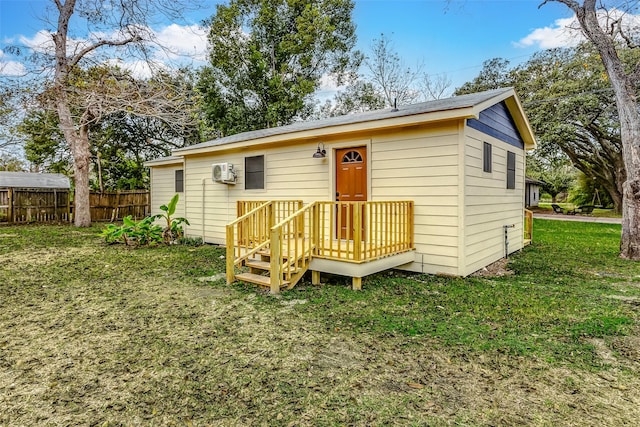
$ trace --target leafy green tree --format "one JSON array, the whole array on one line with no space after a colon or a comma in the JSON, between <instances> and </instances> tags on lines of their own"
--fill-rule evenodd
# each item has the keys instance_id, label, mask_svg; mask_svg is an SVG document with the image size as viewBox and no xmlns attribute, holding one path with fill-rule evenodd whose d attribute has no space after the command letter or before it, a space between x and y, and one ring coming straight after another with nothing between
<instances>
[{"instance_id":1,"label":"leafy green tree","mask_svg":"<svg viewBox=\"0 0 640 427\"><path fill-rule=\"evenodd\" d=\"M41 108L55 112L59 125L72 160L75 196L74 224L80 227L90 226L91 221L89 199L89 183L91 164L91 128L109 114L123 112L149 117L163 118L166 122L176 122L186 119L191 120L195 117L189 113L192 107L188 97L176 96L178 91L171 81L161 78L166 73L157 73L152 80L138 80L124 70L106 64L122 53L129 57L136 56L154 70L153 51L159 45L150 29L160 16L177 21L193 1L175 0L170 1L144 0L49 0L46 9L46 21L54 27L51 35L52 49L28 50L31 67L40 79L34 78L34 86L20 92L27 96L37 93L31 100L31 105L38 103ZM81 41L74 31L82 26L90 35ZM21 53L17 47L13 53ZM25 85L24 79L19 83Z\"/></svg>"},{"instance_id":2,"label":"leafy green tree","mask_svg":"<svg viewBox=\"0 0 640 427\"><path fill-rule=\"evenodd\" d=\"M18 172L25 171L25 166L23 161L16 157L12 155L4 155L0 157L0 171Z\"/></svg>"},{"instance_id":3,"label":"leafy green tree","mask_svg":"<svg viewBox=\"0 0 640 427\"><path fill-rule=\"evenodd\" d=\"M209 20L210 65L202 71L199 87L205 106L204 111L211 127L225 135L256 129L280 126L310 115L313 109L312 96L319 87L321 78L328 74L340 84L350 78L361 60L361 55L353 50L356 41L355 28L351 18L354 5L353 0L319 0L311 2L304 0L231 0L227 5L217 5L216 14Z\"/></svg>"},{"instance_id":4,"label":"leafy green tree","mask_svg":"<svg viewBox=\"0 0 640 427\"><path fill-rule=\"evenodd\" d=\"M630 64L624 61L623 50L637 51L639 47L640 31L635 19L638 9L637 1L571 0L545 0L542 5L551 2L562 3L575 13L576 19L584 35L598 53L613 92L620 126L620 139L623 163L626 174L622 186L622 231L620 249L620 256L627 259L640 260L640 181L640 111L638 107L638 84L640 73L640 61Z\"/></svg>"},{"instance_id":5,"label":"leafy green tree","mask_svg":"<svg viewBox=\"0 0 640 427\"><path fill-rule=\"evenodd\" d=\"M545 170L543 173L534 178L543 181L542 190L552 196L552 202L555 203L557 195L561 193L568 193L571 188L576 184L576 169L569 164L562 165L563 166Z\"/></svg>"},{"instance_id":6,"label":"leafy green tree","mask_svg":"<svg viewBox=\"0 0 640 427\"><path fill-rule=\"evenodd\" d=\"M319 118L340 116L352 113L364 112L384 108L386 104L384 99L376 90L372 83L358 80L350 85L343 91L336 94L333 101L329 100L325 104L321 106L318 116Z\"/></svg>"},{"instance_id":7,"label":"leafy green tree","mask_svg":"<svg viewBox=\"0 0 640 427\"><path fill-rule=\"evenodd\" d=\"M460 94L506 86L514 86L519 94L538 140L538 148L531 156L548 160L542 164L550 168L556 167L556 163L569 159L577 169L596 180L607 192L614 203L614 207L619 213L622 208L622 188L626 177L622 153L619 122L611 86L598 55L589 44L583 44L573 49L553 49L537 53L529 61L515 68L509 68L508 61L497 59L485 62L485 67L474 80L457 89L456 93ZM637 61L636 54L633 50L625 50L623 59L630 65Z\"/></svg>"},{"instance_id":8,"label":"leafy green tree","mask_svg":"<svg viewBox=\"0 0 640 427\"><path fill-rule=\"evenodd\" d=\"M572 203L579 206L582 205L590 205L606 207L612 205L612 201L602 186L598 184L597 180L587 176L583 173L579 172L574 186L570 192L570 199Z\"/></svg>"},{"instance_id":9,"label":"leafy green tree","mask_svg":"<svg viewBox=\"0 0 640 427\"><path fill-rule=\"evenodd\" d=\"M26 115L22 121L16 128L17 133L24 142L24 147L26 159L39 170L56 173L62 173L68 175L72 175L72 160L66 147L66 143L63 135L59 128L59 124L57 116L54 112L43 110L32 110Z\"/></svg>"},{"instance_id":10,"label":"leafy green tree","mask_svg":"<svg viewBox=\"0 0 640 427\"><path fill-rule=\"evenodd\" d=\"M483 62L482 68L478 75L471 81L465 83L454 91L456 95L475 93L505 87L509 87L514 85L514 80L510 66L510 61L500 58L494 58Z\"/></svg>"}]
</instances>

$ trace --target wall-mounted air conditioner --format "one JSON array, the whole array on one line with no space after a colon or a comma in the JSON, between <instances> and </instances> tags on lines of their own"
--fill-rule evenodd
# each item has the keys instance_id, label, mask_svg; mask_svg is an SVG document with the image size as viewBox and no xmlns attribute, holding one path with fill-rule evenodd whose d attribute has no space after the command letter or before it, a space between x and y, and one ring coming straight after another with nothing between
<instances>
[{"instance_id":1,"label":"wall-mounted air conditioner","mask_svg":"<svg viewBox=\"0 0 640 427\"><path fill-rule=\"evenodd\" d=\"M218 182L230 184L235 184L236 180L236 174L234 170L233 164L229 163L219 163L215 164L212 164L212 179L214 182Z\"/></svg>"}]
</instances>

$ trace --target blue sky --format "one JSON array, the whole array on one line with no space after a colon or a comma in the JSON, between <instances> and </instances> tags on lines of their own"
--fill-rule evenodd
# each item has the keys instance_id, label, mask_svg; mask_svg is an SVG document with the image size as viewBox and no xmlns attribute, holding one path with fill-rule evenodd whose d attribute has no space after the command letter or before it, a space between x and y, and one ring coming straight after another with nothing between
<instances>
[{"instance_id":1,"label":"blue sky","mask_svg":"<svg viewBox=\"0 0 640 427\"><path fill-rule=\"evenodd\" d=\"M539 9L540 0L454 0L450 2L442 0L357 0L353 18L357 26L358 48L366 54L373 40L383 33L391 39L396 50L409 67L421 62L425 71L433 75L444 74L452 80L452 89L477 76L483 61L496 57L508 58L514 64L525 60L533 53L541 48L568 45L576 40L567 38L563 27L570 22L572 16L566 7L552 2ZM19 58L12 57L7 51L7 46L15 44L27 44L46 39L48 35L39 31L45 29L54 29L37 19L52 2L44 0L0 0L0 74L9 74L11 70L20 67ZM162 39L176 45L176 49L197 55L202 54L207 45L203 37L204 31L199 31L198 24L213 13L215 1L210 1L209 7L190 14L189 21L194 26L185 31L185 26L165 24L154 29Z\"/></svg>"}]
</instances>

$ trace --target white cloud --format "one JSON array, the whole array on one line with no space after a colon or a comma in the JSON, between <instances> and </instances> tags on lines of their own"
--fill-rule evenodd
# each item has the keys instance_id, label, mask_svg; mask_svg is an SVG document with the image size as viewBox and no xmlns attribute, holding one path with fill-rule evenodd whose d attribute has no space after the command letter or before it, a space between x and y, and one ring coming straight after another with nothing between
<instances>
[{"instance_id":1,"label":"white cloud","mask_svg":"<svg viewBox=\"0 0 640 427\"><path fill-rule=\"evenodd\" d=\"M206 61L207 51L207 29L198 25L181 26L177 24L171 24L156 31L148 28L141 28L129 29L139 34L142 34L145 39L154 41L149 45L154 51L154 58L158 61L166 63L187 60L202 62ZM92 33L85 39L68 39L68 49L69 55L85 47L100 40L117 40L126 38L131 36L131 32L124 30L117 30L110 34L101 32ZM53 54L54 50L52 35L49 31L41 30L32 37L20 36L19 43L37 53ZM141 69L137 59L123 60L118 59L110 62L125 63L129 62L132 68ZM123 50L115 47L108 56L118 57L117 51ZM102 52L109 49L110 48L101 48ZM94 56L93 51L89 56Z\"/></svg>"},{"instance_id":2,"label":"white cloud","mask_svg":"<svg viewBox=\"0 0 640 427\"><path fill-rule=\"evenodd\" d=\"M541 28L533 29L528 35L517 42L513 43L516 47L524 47L537 46L542 49L569 47L573 47L585 40L585 39L575 15L569 18L565 18L556 20L553 25ZM640 28L640 15L635 15L627 13L615 8L608 11L601 10L597 12L599 22L601 27L606 29L610 28L612 23L618 23L624 32L628 34L637 33Z\"/></svg>"},{"instance_id":3,"label":"white cloud","mask_svg":"<svg viewBox=\"0 0 640 427\"><path fill-rule=\"evenodd\" d=\"M182 57L186 57L198 61L205 61L207 52L207 30L199 25L183 26L172 24L163 28L156 32L155 37L159 45L164 47L165 49L159 52L158 57L165 55L170 59L174 60Z\"/></svg>"},{"instance_id":4,"label":"white cloud","mask_svg":"<svg viewBox=\"0 0 640 427\"><path fill-rule=\"evenodd\" d=\"M46 30L39 30L33 37L29 38L25 36L19 36L19 42L25 46L38 53L50 53L54 52L54 45L51 33Z\"/></svg>"},{"instance_id":5,"label":"white cloud","mask_svg":"<svg viewBox=\"0 0 640 427\"><path fill-rule=\"evenodd\" d=\"M166 68L162 64L154 63L156 64L151 64L147 61L142 60L126 61L122 59L112 59L105 62L113 66L116 66L124 70L130 71L132 75L136 78L141 79L145 79L149 78L153 76L155 70L159 68Z\"/></svg>"},{"instance_id":6,"label":"white cloud","mask_svg":"<svg viewBox=\"0 0 640 427\"><path fill-rule=\"evenodd\" d=\"M26 74L26 67L22 63L15 61L0 61L0 76L21 76Z\"/></svg>"},{"instance_id":7,"label":"white cloud","mask_svg":"<svg viewBox=\"0 0 640 427\"><path fill-rule=\"evenodd\" d=\"M575 46L584 40L582 33L576 29L578 25L575 16L570 18L557 19L552 26L534 29L531 33L518 42L513 44L517 47L528 47L536 45L542 49L546 49L566 47L571 47Z\"/></svg>"}]
</instances>

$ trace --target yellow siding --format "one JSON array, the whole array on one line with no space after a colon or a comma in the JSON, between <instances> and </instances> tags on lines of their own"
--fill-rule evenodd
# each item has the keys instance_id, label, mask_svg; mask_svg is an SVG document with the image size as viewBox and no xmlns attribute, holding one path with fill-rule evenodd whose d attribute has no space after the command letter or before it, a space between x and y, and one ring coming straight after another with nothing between
<instances>
[{"instance_id":1,"label":"yellow siding","mask_svg":"<svg viewBox=\"0 0 640 427\"><path fill-rule=\"evenodd\" d=\"M192 156L186 158L186 190L189 200L186 214L191 224L190 230L194 235L203 236L205 241L220 244L225 244L225 226L236 217L236 200L254 200L301 199L306 203L318 200L332 200L330 191L331 169L330 152L327 159L313 159L312 154L316 151L317 143L303 143L296 145L262 150L258 149L204 156ZM249 156L265 155L265 190L244 190L244 159ZM237 184L226 184L213 182L211 178L211 164L224 162L232 163L237 173Z\"/></svg>"},{"instance_id":2,"label":"yellow siding","mask_svg":"<svg viewBox=\"0 0 640 427\"><path fill-rule=\"evenodd\" d=\"M525 165L524 151L473 129L467 128L465 140L465 204L464 208L465 224L464 240L465 244L465 262L463 275L467 275L505 256L505 241L504 226L512 224L516 226L508 229L509 253L523 248L524 171ZM516 189L506 189L507 170L507 151L515 152L516 156ZM483 141L492 144L492 172L483 172Z\"/></svg>"},{"instance_id":3,"label":"yellow siding","mask_svg":"<svg viewBox=\"0 0 640 427\"><path fill-rule=\"evenodd\" d=\"M522 248L522 219L524 180L524 152L474 130L463 127L459 121L442 124L380 132L355 139L332 138L324 141L327 156L324 160L311 158L317 147L317 140L298 141L289 145L265 148L257 147L211 154L189 156L184 160L186 208L183 215L192 223L187 232L190 236L202 236L206 242L225 244L225 226L236 217L236 201L244 200L302 199L305 204L319 200L333 200L335 195L335 149L367 145L368 157L369 200L413 200L415 204L415 262L402 266L407 270L436 274L466 275L504 256L504 224L516 224L515 228L509 230L510 252ZM155 207L160 199L163 204L173 195L173 174L177 166L163 167L152 167L152 201ZM265 190L244 190L244 158L258 155L265 155ZM235 185L212 182L210 165L222 162L233 163L238 177ZM516 152L516 190L506 190L506 150ZM493 172L489 174L482 172L482 141L493 144Z\"/></svg>"},{"instance_id":4,"label":"yellow siding","mask_svg":"<svg viewBox=\"0 0 640 427\"><path fill-rule=\"evenodd\" d=\"M150 192L151 214L155 215L163 212L158 207L164 204L167 204L175 194L175 171L183 168L182 164L155 166L151 168L151 181L152 183ZM180 193L175 217L180 217L184 216L185 210L185 193Z\"/></svg>"},{"instance_id":5,"label":"yellow siding","mask_svg":"<svg viewBox=\"0 0 640 427\"><path fill-rule=\"evenodd\" d=\"M414 200L415 204L415 239L416 253L415 262L404 266L407 270L436 274L458 274L458 196L459 188L458 159L458 133L457 122L436 126L374 136L371 145L371 200L400 199Z\"/></svg>"}]
</instances>

